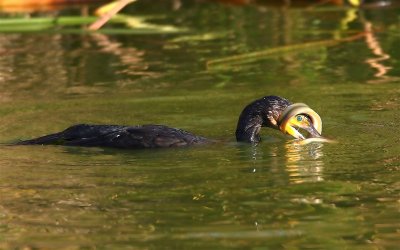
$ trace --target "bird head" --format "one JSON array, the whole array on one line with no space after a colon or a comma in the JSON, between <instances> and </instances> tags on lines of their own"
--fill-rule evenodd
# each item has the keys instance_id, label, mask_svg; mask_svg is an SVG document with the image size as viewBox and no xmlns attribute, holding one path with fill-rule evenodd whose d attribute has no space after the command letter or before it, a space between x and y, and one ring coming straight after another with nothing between
<instances>
[{"instance_id":1,"label":"bird head","mask_svg":"<svg viewBox=\"0 0 400 250\"><path fill-rule=\"evenodd\" d=\"M304 139L308 138L302 133L308 133L308 137L321 137L322 127L322 121L319 115L305 104L301 103L296 103L289 106L283 110L278 119L278 124L279 128L282 132L290 135L298 139Z\"/></svg>"}]
</instances>

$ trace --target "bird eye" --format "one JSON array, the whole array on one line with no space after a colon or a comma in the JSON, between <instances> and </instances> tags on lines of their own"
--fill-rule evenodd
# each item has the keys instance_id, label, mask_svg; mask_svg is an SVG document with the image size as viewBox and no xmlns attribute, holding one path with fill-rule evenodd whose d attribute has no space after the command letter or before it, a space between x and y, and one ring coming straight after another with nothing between
<instances>
[{"instance_id":1,"label":"bird eye","mask_svg":"<svg viewBox=\"0 0 400 250\"><path fill-rule=\"evenodd\" d=\"M296 117L297 121L300 122L303 120L303 117L299 115L299 116Z\"/></svg>"}]
</instances>

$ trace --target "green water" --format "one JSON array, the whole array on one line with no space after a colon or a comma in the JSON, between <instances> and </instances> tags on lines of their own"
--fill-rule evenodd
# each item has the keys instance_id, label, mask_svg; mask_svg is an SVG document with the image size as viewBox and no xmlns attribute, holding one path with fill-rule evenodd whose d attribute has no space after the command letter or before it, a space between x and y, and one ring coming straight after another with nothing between
<instances>
[{"instance_id":1,"label":"green water","mask_svg":"<svg viewBox=\"0 0 400 250\"><path fill-rule=\"evenodd\" d=\"M76 123L123 124L166 124L222 141L214 145L186 148L138 151L50 146L0 146L0 249L232 249L397 249L400 244L400 173L400 117L399 24L400 10L391 8L362 10L352 22L344 22L350 10L333 7L310 9L277 9L266 6L232 6L213 3L186 3L174 11L171 2L142 1L127 9L127 13L160 16L153 22L187 28L187 33L138 35L122 34L87 34L75 31L56 30L36 33L9 33L0 35L0 141L6 143L54 132ZM336 140L337 144L315 143L301 146L277 131L265 128L262 133L263 142L256 147L236 143L234 137L237 118L243 107L254 99L271 94L283 96L294 102L305 102L320 114L323 120L323 135ZM208 69L205 64L210 60L287 45L347 37L364 30L369 22L379 31L372 33L380 52L365 37L332 45L315 46L232 65L228 64Z\"/></svg>"}]
</instances>

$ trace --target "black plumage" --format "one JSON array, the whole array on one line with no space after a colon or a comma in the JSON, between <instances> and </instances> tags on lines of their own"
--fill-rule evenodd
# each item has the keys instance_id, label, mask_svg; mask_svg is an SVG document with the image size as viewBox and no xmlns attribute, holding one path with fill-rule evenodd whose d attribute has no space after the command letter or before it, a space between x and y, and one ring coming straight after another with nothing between
<instances>
[{"instance_id":1,"label":"black plumage","mask_svg":"<svg viewBox=\"0 0 400 250\"><path fill-rule=\"evenodd\" d=\"M169 147L188 146L188 145L204 143L208 141L206 138L194 135L186 131L161 125L126 126L114 125L99 125L79 124L70 127L65 130L60 132L29 140L22 141L17 144L22 145L28 145L39 144L44 145L48 144L72 146L101 147L128 148L136 149L139 148L152 148Z\"/></svg>"},{"instance_id":2,"label":"black plumage","mask_svg":"<svg viewBox=\"0 0 400 250\"><path fill-rule=\"evenodd\" d=\"M260 138L259 134L261 127L268 127L278 129L278 120L280 115L284 109L291 105L291 102L284 98L276 96L266 96L256 100L246 106L240 115L237 126L236 133L236 137L237 141L241 141L245 142L256 143L260 142L261 138Z\"/></svg>"},{"instance_id":3,"label":"black plumage","mask_svg":"<svg viewBox=\"0 0 400 250\"><path fill-rule=\"evenodd\" d=\"M195 144L203 144L213 141L206 138L192 134L186 131L161 125L126 126L114 125L99 125L79 124L70 127L63 131L29 140L21 141L16 144L21 145L32 145L36 144L43 145L51 144L58 145L75 146L98 147L131 148L131 149L144 148L157 148L187 146ZM236 131L236 137L237 141L253 143L257 143L261 140L259 134L261 127L270 127L275 129L279 129L277 123L280 114L285 108L291 104L288 100L277 96L267 96L256 100L245 107L239 118Z\"/></svg>"}]
</instances>

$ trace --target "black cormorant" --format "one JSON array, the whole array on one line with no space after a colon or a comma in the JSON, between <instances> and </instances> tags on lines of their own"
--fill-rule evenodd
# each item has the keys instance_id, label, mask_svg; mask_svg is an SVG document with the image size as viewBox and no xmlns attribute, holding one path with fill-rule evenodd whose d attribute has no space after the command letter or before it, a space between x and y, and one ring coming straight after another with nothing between
<instances>
[{"instance_id":1,"label":"black cormorant","mask_svg":"<svg viewBox=\"0 0 400 250\"><path fill-rule=\"evenodd\" d=\"M186 131L161 125L122 126L120 125L99 125L79 124L70 127L60 132L39 137L34 139L21 141L15 144L22 145L32 145L36 144L43 145L51 144L58 145L75 146L98 147L129 148L133 149L140 148L156 148L186 146L190 145L207 143L213 141L203 137L194 135ZM240 142L257 143L261 141L259 133L262 126L277 129L298 139L305 139L305 137L299 130L305 130L312 137L321 137L322 122L318 114L306 105L301 103L293 104L284 98L276 96L266 96L249 103L241 113L238 122L236 132L236 139Z\"/></svg>"}]
</instances>

